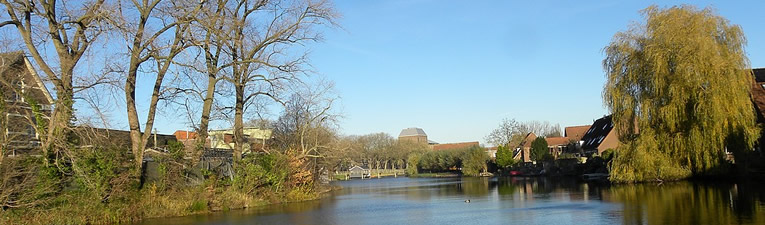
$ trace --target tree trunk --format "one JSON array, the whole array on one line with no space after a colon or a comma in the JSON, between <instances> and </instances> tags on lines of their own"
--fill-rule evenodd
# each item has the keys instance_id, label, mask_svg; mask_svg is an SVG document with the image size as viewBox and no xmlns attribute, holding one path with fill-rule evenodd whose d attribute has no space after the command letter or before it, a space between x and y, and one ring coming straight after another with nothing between
<instances>
[{"instance_id":1,"label":"tree trunk","mask_svg":"<svg viewBox=\"0 0 765 225\"><path fill-rule=\"evenodd\" d=\"M244 84L241 85L236 85L235 89L236 89L235 115L234 128L234 141L235 143L233 152L235 161L240 161L244 143L243 124L243 117L244 95Z\"/></svg>"},{"instance_id":2,"label":"tree trunk","mask_svg":"<svg viewBox=\"0 0 765 225\"><path fill-rule=\"evenodd\" d=\"M217 82L215 75L211 73L208 73L208 81L207 92L203 104L201 116L197 139L197 146L195 146L195 149L200 150L204 150L206 140L208 136L209 123L211 111L214 99L215 86Z\"/></svg>"},{"instance_id":3,"label":"tree trunk","mask_svg":"<svg viewBox=\"0 0 765 225\"><path fill-rule=\"evenodd\" d=\"M66 142L70 132L69 125L73 116L73 92L72 77L74 64L69 60L61 59L65 61L61 65L61 79L59 83L54 85L57 93L57 97L54 102L55 106L51 116L46 137L42 142L43 144L42 148L44 156L49 159L51 152L53 155L55 160L57 160L61 152L66 150L67 146ZM48 160L45 160L45 164L48 165Z\"/></svg>"},{"instance_id":4,"label":"tree trunk","mask_svg":"<svg viewBox=\"0 0 765 225\"><path fill-rule=\"evenodd\" d=\"M130 131L131 148L134 158L134 162L136 166L136 175L140 176L142 170L143 150L145 146L142 136L135 101L135 87L137 72L137 64L131 63L131 67L129 70L125 86L126 107L129 127ZM138 60L136 54L132 60Z\"/></svg>"}]
</instances>

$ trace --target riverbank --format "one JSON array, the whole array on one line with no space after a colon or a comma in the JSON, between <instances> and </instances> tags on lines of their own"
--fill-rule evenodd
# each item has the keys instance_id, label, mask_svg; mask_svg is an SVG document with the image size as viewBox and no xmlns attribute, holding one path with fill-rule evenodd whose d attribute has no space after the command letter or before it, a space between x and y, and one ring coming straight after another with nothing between
<instances>
[{"instance_id":1,"label":"riverbank","mask_svg":"<svg viewBox=\"0 0 765 225\"><path fill-rule=\"evenodd\" d=\"M91 160L80 160L91 164L79 164L83 175L74 176L63 174L54 168L44 166L33 157L5 160L0 169L0 185L0 198L3 202L0 209L0 224L97 224L130 223L150 218L176 217L255 207L271 204L312 200L320 198L336 188L316 183L310 170L301 169L305 160L287 154L274 153L262 155L251 155L232 165L233 174L229 176L216 171L189 167L172 158L154 157L154 165L139 180L132 171L130 165L123 154L118 154L114 157L99 156ZM108 153L117 151L101 151Z\"/></svg>"},{"instance_id":2,"label":"riverbank","mask_svg":"<svg viewBox=\"0 0 765 225\"><path fill-rule=\"evenodd\" d=\"M421 173L408 175L408 177L413 178L447 178L460 177L463 175L456 173L450 173L446 172L448 173Z\"/></svg>"},{"instance_id":3,"label":"riverbank","mask_svg":"<svg viewBox=\"0 0 765 225\"><path fill-rule=\"evenodd\" d=\"M45 210L22 210L11 209L4 211L0 215L0 224L96 224L133 223L148 219L167 218L206 214L259 207L275 204L309 201L320 199L329 196L334 191L342 189L340 186L323 185L312 188L314 190L293 190L285 193L263 192L253 195L232 191L227 189L219 190L208 187L189 188L184 190L161 192L156 192L156 187L151 187L137 195L133 196L135 200L131 202L116 202L106 203L90 201L84 195L73 195L66 199L62 198L58 199L58 206Z\"/></svg>"}]
</instances>

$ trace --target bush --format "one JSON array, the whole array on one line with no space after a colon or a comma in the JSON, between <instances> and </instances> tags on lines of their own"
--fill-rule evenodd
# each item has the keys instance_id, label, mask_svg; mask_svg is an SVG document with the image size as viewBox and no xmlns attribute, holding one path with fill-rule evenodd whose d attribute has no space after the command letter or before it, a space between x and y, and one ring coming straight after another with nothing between
<instances>
[{"instance_id":1,"label":"bush","mask_svg":"<svg viewBox=\"0 0 765 225\"><path fill-rule=\"evenodd\" d=\"M185 156L185 147L183 143L181 142L171 140L169 141L168 142L168 150L172 158L178 160L183 159Z\"/></svg>"},{"instance_id":2,"label":"bush","mask_svg":"<svg viewBox=\"0 0 765 225\"><path fill-rule=\"evenodd\" d=\"M486 162L489 160L488 155L484 152L482 148L478 147L467 149L462 158L463 169L462 171L464 175L472 176L476 176L480 175L480 173L485 171L487 166Z\"/></svg>"},{"instance_id":3,"label":"bush","mask_svg":"<svg viewBox=\"0 0 765 225\"><path fill-rule=\"evenodd\" d=\"M418 174L418 165L422 156L422 155L417 153L413 153L408 156L407 161L406 174L409 176Z\"/></svg>"},{"instance_id":4,"label":"bush","mask_svg":"<svg viewBox=\"0 0 765 225\"><path fill-rule=\"evenodd\" d=\"M497 165L501 168L507 168L512 166L516 164L518 162L517 161L513 159L513 153L509 148L509 147L502 146L498 146L497 149L496 157L496 161Z\"/></svg>"}]
</instances>

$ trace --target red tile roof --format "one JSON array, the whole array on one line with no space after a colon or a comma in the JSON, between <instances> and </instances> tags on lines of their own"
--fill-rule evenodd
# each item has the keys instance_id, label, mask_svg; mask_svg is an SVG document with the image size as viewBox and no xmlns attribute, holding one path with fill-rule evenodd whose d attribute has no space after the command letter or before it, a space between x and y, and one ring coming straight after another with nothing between
<instances>
[{"instance_id":1,"label":"red tile roof","mask_svg":"<svg viewBox=\"0 0 765 225\"><path fill-rule=\"evenodd\" d=\"M567 137L572 140L578 141L582 139L586 132L590 129L590 125L584 125L580 126L577 126L565 127L564 132L564 136Z\"/></svg>"},{"instance_id":2,"label":"red tile roof","mask_svg":"<svg viewBox=\"0 0 765 225\"><path fill-rule=\"evenodd\" d=\"M473 142L468 142L456 143L438 144L433 146L433 150L442 150L455 149L466 148L475 146L479 146L479 142L477 141Z\"/></svg>"},{"instance_id":3,"label":"red tile roof","mask_svg":"<svg viewBox=\"0 0 765 225\"><path fill-rule=\"evenodd\" d=\"M568 145L570 139L567 137L552 137L548 138L545 138L546 142L547 140L548 146Z\"/></svg>"},{"instance_id":4,"label":"red tile roof","mask_svg":"<svg viewBox=\"0 0 765 225\"><path fill-rule=\"evenodd\" d=\"M177 140L196 139L197 133L195 132L179 130L177 130L174 134Z\"/></svg>"}]
</instances>

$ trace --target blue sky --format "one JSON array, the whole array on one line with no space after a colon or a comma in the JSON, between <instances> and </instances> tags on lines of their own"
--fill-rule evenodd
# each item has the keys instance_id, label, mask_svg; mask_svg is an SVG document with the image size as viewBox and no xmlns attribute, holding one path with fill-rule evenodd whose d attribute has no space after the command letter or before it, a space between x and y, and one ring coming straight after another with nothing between
<instances>
[{"instance_id":1,"label":"blue sky","mask_svg":"<svg viewBox=\"0 0 765 225\"><path fill-rule=\"evenodd\" d=\"M313 69L319 73L314 78L332 80L341 101L336 110L343 115L338 125L342 134L348 135L384 132L396 137L402 128L422 127L432 140L443 143L470 141L485 142L484 138L504 118L513 118L520 121L538 120L558 123L562 126L586 125L608 113L603 104L601 95L605 78L601 63L604 57L602 50L616 32L624 30L632 23L642 21L638 11L653 4L665 7L684 3L680 1L664 1L657 3L645 1L485 1L394 0L382 1L364 1L347 0L336 2L336 10L344 16L337 21L342 27L323 29L324 42L308 44ZM752 67L765 67L765 14L761 13L765 6L764 1L691 1L700 7L712 6L732 23L742 26L749 42L747 50ZM161 134L189 128L184 112L170 108L158 114L155 126ZM118 93L107 99L113 107L107 109L112 128L127 129L123 95ZM153 76L141 76L137 90L139 116L144 122ZM229 122L215 122L211 128L227 127Z\"/></svg>"},{"instance_id":2,"label":"blue sky","mask_svg":"<svg viewBox=\"0 0 765 225\"><path fill-rule=\"evenodd\" d=\"M607 45L615 33L626 29L630 23L643 21L638 11L652 4L667 6L683 4L682 0L657 3L642 1L464 1L401 0L397 1L340 1L335 4L343 17L338 21L343 28L326 30L324 42L312 46L312 64L319 73L334 81L341 97L343 118L340 124L343 134L363 134L383 131L396 137L401 129L408 127L422 127L432 140L439 142L484 141L484 137L504 118L514 118L521 121L540 120L558 123L562 126L586 125L607 113L601 95L605 77L601 63L604 56L601 49ZM753 67L765 67L764 44L765 4L761 1L692 1L699 7L713 6L734 24L741 25L749 41L747 51Z\"/></svg>"}]
</instances>

